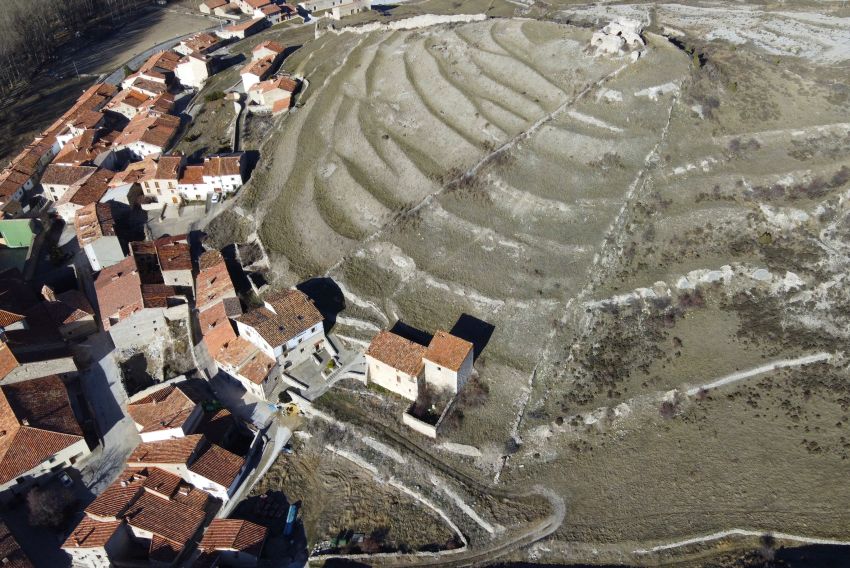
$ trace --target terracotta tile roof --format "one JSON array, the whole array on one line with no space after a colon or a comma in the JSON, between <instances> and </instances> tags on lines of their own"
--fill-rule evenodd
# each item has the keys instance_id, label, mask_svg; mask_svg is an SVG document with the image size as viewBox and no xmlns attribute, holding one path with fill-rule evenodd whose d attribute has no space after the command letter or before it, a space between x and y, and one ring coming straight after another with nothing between
<instances>
[{"instance_id":1,"label":"terracotta tile roof","mask_svg":"<svg viewBox=\"0 0 850 568\"><path fill-rule=\"evenodd\" d=\"M241 174L241 166L243 155L240 153L235 155L217 156L210 156L205 158L203 166L204 167L203 176L216 177L236 175Z\"/></svg>"},{"instance_id":2,"label":"terracotta tile roof","mask_svg":"<svg viewBox=\"0 0 850 568\"><path fill-rule=\"evenodd\" d=\"M108 330L110 317L117 317L119 321L128 317L136 311L143 308L143 302L140 277L136 261L132 255L122 261L101 271L95 279L95 286L101 318L104 328Z\"/></svg>"},{"instance_id":3,"label":"terracotta tile roof","mask_svg":"<svg viewBox=\"0 0 850 568\"><path fill-rule=\"evenodd\" d=\"M406 339L389 331L380 331L372 340L366 351L367 355L393 368L412 376L418 376L424 365L422 359L427 349L423 346Z\"/></svg>"},{"instance_id":4,"label":"terracotta tile roof","mask_svg":"<svg viewBox=\"0 0 850 568\"><path fill-rule=\"evenodd\" d=\"M108 150L108 144L104 143L99 143L98 131L94 129L86 129L79 135L71 139L59 152L51 163L55 165L79 166L93 161L102 153Z\"/></svg>"},{"instance_id":5,"label":"terracotta tile roof","mask_svg":"<svg viewBox=\"0 0 850 568\"><path fill-rule=\"evenodd\" d=\"M152 96L158 96L167 93L168 86L163 82L156 81L137 74L132 80L130 84L133 88L149 93ZM150 72L145 76L151 76L155 73Z\"/></svg>"},{"instance_id":6,"label":"terracotta tile roof","mask_svg":"<svg viewBox=\"0 0 850 568\"><path fill-rule=\"evenodd\" d=\"M24 315L16 313L6 310L0 308L0 327L7 327L26 319Z\"/></svg>"},{"instance_id":7,"label":"terracotta tile roof","mask_svg":"<svg viewBox=\"0 0 850 568\"><path fill-rule=\"evenodd\" d=\"M114 175L114 172L106 169L100 169L85 180L75 191L66 194L68 202L78 205L83 206L99 201L109 188L109 183ZM59 201L64 201L64 197Z\"/></svg>"},{"instance_id":8,"label":"terracotta tile roof","mask_svg":"<svg viewBox=\"0 0 850 568\"><path fill-rule=\"evenodd\" d=\"M114 220L111 206L107 203L94 202L84 206L75 212L75 216L74 223L78 242L81 248L104 236L115 236Z\"/></svg>"},{"instance_id":9,"label":"terracotta tile roof","mask_svg":"<svg viewBox=\"0 0 850 568\"><path fill-rule=\"evenodd\" d=\"M150 115L155 116L166 114L171 112L175 105L175 98L173 94L166 92L157 95L150 99L148 103L145 105Z\"/></svg>"},{"instance_id":10,"label":"terracotta tile roof","mask_svg":"<svg viewBox=\"0 0 850 568\"><path fill-rule=\"evenodd\" d=\"M66 388L58 376L51 376L12 384L0 386L0 479L0 483L5 483L28 471L65 448L82 440L82 431L71 408Z\"/></svg>"},{"instance_id":11,"label":"terracotta tile roof","mask_svg":"<svg viewBox=\"0 0 850 568\"><path fill-rule=\"evenodd\" d=\"M230 2L227 0L205 0L204 3L208 8L213 9L221 7L226 5Z\"/></svg>"},{"instance_id":12,"label":"terracotta tile roof","mask_svg":"<svg viewBox=\"0 0 850 568\"><path fill-rule=\"evenodd\" d=\"M163 180L178 180L183 159L183 156L161 156L157 162L157 168L154 179Z\"/></svg>"},{"instance_id":13,"label":"terracotta tile roof","mask_svg":"<svg viewBox=\"0 0 850 568\"><path fill-rule=\"evenodd\" d=\"M192 270L191 246L188 243L188 235L180 235L173 237L168 237L157 239L154 243L161 271L186 270Z\"/></svg>"},{"instance_id":14,"label":"terracotta tile roof","mask_svg":"<svg viewBox=\"0 0 850 568\"><path fill-rule=\"evenodd\" d=\"M272 348L280 346L286 343L289 338L283 319L273 312L265 307L250 310L235 320L254 329Z\"/></svg>"},{"instance_id":15,"label":"terracotta tile roof","mask_svg":"<svg viewBox=\"0 0 850 568\"><path fill-rule=\"evenodd\" d=\"M182 177L180 178L178 183L182 185L199 185L204 183L203 177L204 169L204 165L189 165L184 168Z\"/></svg>"},{"instance_id":16,"label":"terracotta tile roof","mask_svg":"<svg viewBox=\"0 0 850 568\"><path fill-rule=\"evenodd\" d=\"M177 296L176 289L172 286L161 284L141 284L141 291L143 307L148 308L164 308L168 307L168 299Z\"/></svg>"},{"instance_id":17,"label":"terracotta tile roof","mask_svg":"<svg viewBox=\"0 0 850 568\"><path fill-rule=\"evenodd\" d=\"M85 510L86 514L104 520L120 519L130 506L145 490L200 511L204 510L210 498L209 494L182 480L179 476L156 467L126 467L115 481L106 488Z\"/></svg>"},{"instance_id":18,"label":"terracotta tile roof","mask_svg":"<svg viewBox=\"0 0 850 568\"><path fill-rule=\"evenodd\" d=\"M282 9L278 6L274 4L268 4L260 7L260 11L266 16L274 15L282 13Z\"/></svg>"},{"instance_id":19,"label":"terracotta tile roof","mask_svg":"<svg viewBox=\"0 0 850 568\"><path fill-rule=\"evenodd\" d=\"M272 113L275 114L282 112L289 109L291 105L291 100L290 96L285 98L281 99L275 101L272 106Z\"/></svg>"},{"instance_id":20,"label":"terracotta tile roof","mask_svg":"<svg viewBox=\"0 0 850 568\"><path fill-rule=\"evenodd\" d=\"M236 369L240 368L254 353L258 351L254 345L241 337L235 337L237 338L226 343L215 353L210 353L213 358L218 362Z\"/></svg>"},{"instance_id":21,"label":"terracotta tile roof","mask_svg":"<svg viewBox=\"0 0 850 568\"><path fill-rule=\"evenodd\" d=\"M114 98L109 103L106 108L113 109L123 104L137 110L142 108L151 98L150 96L139 91L131 87L123 90Z\"/></svg>"},{"instance_id":22,"label":"terracotta tile roof","mask_svg":"<svg viewBox=\"0 0 850 568\"><path fill-rule=\"evenodd\" d=\"M75 289L58 294L53 301L45 301L45 306L51 317L57 325L66 325L94 316L94 310L88 300L82 292Z\"/></svg>"},{"instance_id":23,"label":"terracotta tile roof","mask_svg":"<svg viewBox=\"0 0 850 568\"><path fill-rule=\"evenodd\" d=\"M250 381L256 384L262 384L274 367L276 363L273 359L258 349L239 369L238 373Z\"/></svg>"},{"instance_id":24,"label":"terracotta tile roof","mask_svg":"<svg viewBox=\"0 0 850 568\"><path fill-rule=\"evenodd\" d=\"M439 366L458 371L468 355L473 351L473 344L467 341L452 335L444 331L437 331L430 342L424 357Z\"/></svg>"},{"instance_id":25,"label":"terracotta tile roof","mask_svg":"<svg viewBox=\"0 0 850 568\"><path fill-rule=\"evenodd\" d=\"M245 31L259 24L264 22L264 18L257 18L244 22L235 24L225 27L225 31L234 32L240 32Z\"/></svg>"},{"instance_id":26,"label":"terracotta tile roof","mask_svg":"<svg viewBox=\"0 0 850 568\"><path fill-rule=\"evenodd\" d=\"M70 186L86 179L97 171L97 167L85 166L64 166L53 164L47 166L41 179L41 183L45 185L55 185Z\"/></svg>"},{"instance_id":27,"label":"terracotta tile roof","mask_svg":"<svg viewBox=\"0 0 850 568\"><path fill-rule=\"evenodd\" d=\"M5 568L34 568L34 566L21 548L19 544L5 524L0 520L0 564Z\"/></svg>"},{"instance_id":28,"label":"terracotta tile roof","mask_svg":"<svg viewBox=\"0 0 850 568\"><path fill-rule=\"evenodd\" d=\"M265 81L261 81L251 86L249 90L251 92L267 93L274 90L280 90L292 94L297 88L297 82L290 77L284 76L280 76Z\"/></svg>"},{"instance_id":29,"label":"terracotta tile roof","mask_svg":"<svg viewBox=\"0 0 850 568\"><path fill-rule=\"evenodd\" d=\"M140 183L146 175L146 171L155 171L156 163L150 155L142 161L130 163L124 170L115 174L109 184L110 187L117 187L121 185Z\"/></svg>"},{"instance_id":30,"label":"terracotta tile roof","mask_svg":"<svg viewBox=\"0 0 850 568\"><path fill-rule=\"evenodd\" d=\"M139 69L144 72L152 70L173 71L175 68L181 56L175 52L170 50L155 52Z\"/></svg>"},{"instance_id":31,"label":"terracotta tile roof","mask_svg":"<svg viewBox=\"0 0 850 568\"><path fill-rule=\"evenodd\" d=\"M6 343L5 341L0 341L0 381L20 365L11 349Z\"/></svg>"},{"instance_id":32,"label":"terracotta tile roof","mask_svg":"<svg viewBox=\"0 0 850 568\"><path fill-rule=\"evenodd\" d=\"M139 473L144 470L137 468L125 468L115 481L110 484L85 510L86 514L102 520L115 520L123 514L132 502L141 492L146 476Z\"/></svg>"},{"instance_id":33,"label":"terracotta tile roof","mask_svg":"<svg viewBox=\"0 0 850 568\"><path fill-rule=\"evenodd\" d=\"M201 32L182 42L192 51L202 53L210 50L215 47L220 43L220 39L216 36L205 32Z\"/></svg>"},{"instance_id":34,"label":"terracotta tile roof","mask_svg":"<svg viewBox=\"0 0 850 568\"><path fill-rule=\"evenodd\" d=\"M207 251L200 256L199 263L200 269L196 279L196 302L198 306L202 310L209 306L226 298L235 297L236 293L224 259L218 251Z\"/></svg>"},{"instance_id":35,"label":"terracotta tile roof","mask_svg":"<svg viewBox=\"0 0 850 568\"><path fill-rule=\"evenodd\" d=\"M264 527L244 520L234 519L214 519L207 528L199 545L201 549L206 551L219 550L233 550L246 553L256 557L260 556L268 530Z\"/></svg>"},{"instance_id":36,"label":"terracotta tile roof","mask_svg":"<svg viewBox=\"0 0 850 568\"><path fill-rule=\"evenodd\" d=\"M189 470L228 489L234 482L245 464L245 459L230 452L221 447L214 444L208 444L202 452L189 467Z\"/></svg>"},{"instance_id":37,"label":"terracotta tile roof","mask_svg":"<svg viewBox=\"0 0 850 568\"><path fill-rule=\"evenodd\" d=\"M187 464L203 440L203 435L190 435L185 437L154 442L143 442L138 445L127 460L128 465L140 466L146 464Z\"/></svg>"},{"instance_id":38,"label":"terracotta tile roof","mask_svg":"<svg viewBox=\"0 0 850 568\"><path fill-rule=\"evenodd\" d=\"M62 547L67 549L88 548L102 548L112 538L116 531L121 530L122 522L117 520L113 521L101 521L85 516L65 541Z\"/></svg>"},{"instance_id":39,"label":"terracotta tile roof","mask_svg":"<svg viewBox=\"0 0 850 568\"><path fill-rule=\"evenodd\" d=\"M202 312L199 317L201 332L210 355L215 358L220 350L237 338L236 334L226 312L223 301L218 303Z\"/></svg>"},{"instance_id":40,"label":"terracotta tile roof","mask_svg":"<svg viewBox=\"0 0 850 568\"><path fill-rule=\"evenodd\" d=\"M161 148L165 148L176 134L180 124L180 118L170 115L154 115L144 112L132 118L116 142L116 145L127 146L137 142L143 142Z\"/></svg>"},{"instance_id":41,"label":"terracotta tile roof","mask_svg":"<svg viewBox=\"0 0 850 568\"><path fill-rule=\"evenodd\" d=\"M171 500L167 500L152 493L145 492L133 503L123 516L131 526L148 531L158 536L183 545L192 537L201 525L205 517L204 512L189 507Z\"/></svg>"},{"instance_id":42,"label":"terracotta tile roof","mask_svg":"<svg viewBox=\"0 0 850 568\"><path fill-rule=\"evenodd\" d=\"M183 427L198 404L188 396L178 387L169 385L139 400L129 403L127 407L128 413L137 425L141 428L140 432L144 433Z\"/></svg>"},{"instance_id":43,"label":"terracotta tile roof","mask_svg":"<svg viewBox=\"0 0 850 568\"><path fill-rule=\"evenodd\" d=\"M69 125L77 129L89 129L97 127L100 124L104 117L102 112L90 109L85 109L77 113L72 119L68 121Z\"/></svg>"},{"instance_id":44,"label":"terracotta tile roof","mask_svg":"<svg viewBox=\"0 0 850 568\"><path fill-rule=\"evenodd\" d=\"M264 299L266 303L270 305L276 314L284 321L284 325L290 338L294 337L299 334L318 324L322 323L323 317L311 299L304 293L296 289L289 289L269 293Z\"/></svg>"},{"instance_id":45,"label":"terracotta tile roof","mask_svg":"<svg viewBox=\"0 0 850 568\"><path fill-rule=\"evenodd\" d=\"M271 0L242 0L246 3L252 8L257 9L269 4Z\"/></svg>"},{"instance_id":46,"label":"terracotta tile roof","mask_svg":"<svg viewBox=\"0 0 850 568\"><path fill-rule=\"evenodd\" d=\"M159 536L160 535L154 535L151 540L148 555L150 561L169 565L173 563L181 553L186 543L181 544Z\"/></svg>"},{"instance_id":47,"label":"terracotta tile roof","mask_svg":"<svg viewBox=\"0 0 850 568\"><path fill-rule=\"evenodd\" d=\"M263 79L269 74L274 63L274 60L272 56L267 57L251 61L240 70L240 75L252 74Z\"/></svg>"},{"instance_id":48,"label":"terracotta tile roof","mask_svg":"<svg viewBox=\"0 0 850 568\"><path fill-rule=\"evenodd\" d=\"M272 51L278 54L282 54L285 50L284 46L278 42L271 40L267 40L260 43L253 48L251 52L257 52L263 49L268 49L266 50Z\"/></svg>"}]
</instances>

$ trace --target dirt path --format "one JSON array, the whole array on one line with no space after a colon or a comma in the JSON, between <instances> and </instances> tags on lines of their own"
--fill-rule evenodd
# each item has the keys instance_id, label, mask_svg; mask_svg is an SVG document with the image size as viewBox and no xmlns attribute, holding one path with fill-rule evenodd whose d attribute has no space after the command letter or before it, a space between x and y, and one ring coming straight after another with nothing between
<instances>
[{"instance_id":1,"label":"dirt path","mask_svg":"<svg viewBox=\"0 0 850 568\"><path fill-rule=\"evenodd\" d=\"M711 382L707 383L688 389L686 392L688 396L693 396L702 390L707 390L716 388L730 384L758 375L783 368L796 367L821 362L827 362L832 359L833 355L822 351L821 353L814 354L793 359L785 359L744 371L736 372Z\"/></svg>"},{"instance_id":2,"label":"dirt path","mask_svg":"<svg viewBox=\"0 0 850 568\"><path fill-rule=\"evenodd\" d=\"M743 529L730 529L706 535L656 546L648 549L638 549L633 551L633 554L644 555L686 546L714 541L732 536L755 537L761 537L767 534L776 540L789 541L801 544L807 544L841 546L850 546L850 541L801 536L782 533L763 531L758 531Z\"/></svg>"}]
</instances>

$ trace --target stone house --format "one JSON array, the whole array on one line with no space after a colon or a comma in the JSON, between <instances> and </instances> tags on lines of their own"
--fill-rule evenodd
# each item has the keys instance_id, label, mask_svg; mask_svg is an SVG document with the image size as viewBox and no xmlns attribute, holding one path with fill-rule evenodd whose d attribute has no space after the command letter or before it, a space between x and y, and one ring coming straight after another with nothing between
<instances>
[{"instance_id":1,"label":"stone house","mask_svg":"<svg viewBox=\"0 0 850 568\"><path fill-rule=\"evenodd\" d=\"M267 537L267 529L252 522L238 519L219 519L213 520L207 528L199 545L201 556L198 562L208 562L208 566L229 566L252 567L257 566Z\"/></svg>"},{"instance_id":2,"label":"stone house","mask_svg":"<svg viewBox=\"0 0 850 568\"><path fill-rule=\"evenodd\" d=\"M98 169L92 166L64 166L51 164L45 170L42 176L41 181L45 197L57 203L73 185L86 180Z\"/></svg>"},{"instance_id":3,"label":"stone house","mask_svg":"<svg viewBox=\"0 0 850 568\"><path fill-rule=\"evenodd\" d=\"M242 80L244 91L248 92L252 86L261 81L266 79L272 72L275 66L276 57L269 56L261 59L256 59L244 66L240 72Z\"/></svg>"},{"instance_id":4,"label":"stone house","mask_svg":"<svg viewBox=\"0 0 850 568\"><path fill-rule=\"evenodd\" d=\"M444 331L437 331L426 347L388 331L381 331L373 339L365 353L367 364L366 380L411 400L416 400L423 388L430 387L438 391L447 391L454 394L459 392L472 374L474 350L472 343L452 335Z\"/></svg>"},{"instance_id":5,"label":"stone house","mask_svg":"<svg viewBox=\"0 0 850 568\"><path fill-rule=\"evenodd\" d=\"M291 289L269 294L265 299L264 306L250 311L235 319L239 335L253 344L267 355L281 364L283 369L296 366L326 346L322 315L308 296L299 290Z\"/></svg>"},{"instance_id":6,"label":"stone house","mask_svg":"<svg viewBox=\"0 0 850 568\"><path fill-rule=\"evenodd\" d=\"M389 331L380 331L372 340L365 353L367 364L366 380L410 400L416 400L419 394L419 386L422 379L424 368L423 358L426 352L426 347L402 337Z\"/></svg>"},{"instance_id":7,"label":"stone house","mask_svg":"<svg viewBox=\"0 0 850 568\"><path fill-rule=\"evenodd\" d=\"M74 413L65 385L58 376L50 376L41 378L0 386L0 494L6 498L59 473L90 452L77 418Z\"/></svg>"},{"instance_id":8,"label":"stone house","mask_svg":"<svg viewBox=\"0 0 850 568\"><path fill-rule=\"evenodd\" d=\"M75 212L74 223L78 243L85 253L92 270L96 272L122 261L126 256L126 248L116 234L112 206L108 203L95 202L82 207Z\"/></svg>"},{"instance_id":9,"label":"stone house","mask_svg":"<svg viewBox=\"0 0 850 568\"><path fill-rule=\"evenodd\" d=\"M159 203L166 203L179 204L182 200L179 193L178 184L184 160L182 156L160 156L156 161L156 168L146 168L144 176L141 180L143 194L154 199Z\"/></svg>"},{"instance_id":10,"label":"stone house","mask_svg":"<svg viewBox=\"0 0 850 568\"><path fill-rule=\"evenodd\" d=\"M198 89L202 88L204 84L210 75L210 69L208 57L202 53L196 52L192 52L181 58L175 69L175 74L178 81L184 86Z\"/></svg>"},{"instance_id":11,"label":"stone house","mask_svg":"<svg viewBox=\"0 0 850 568\"><path fill-rule=\"evenodd\" d=\"M226 195L234 192L243 185L247 166L247 161L243 152L237 152L228 154L208 156L204 159L203 168L203 179L210 192L222 193Z\"/></svg>"}]
</instances>

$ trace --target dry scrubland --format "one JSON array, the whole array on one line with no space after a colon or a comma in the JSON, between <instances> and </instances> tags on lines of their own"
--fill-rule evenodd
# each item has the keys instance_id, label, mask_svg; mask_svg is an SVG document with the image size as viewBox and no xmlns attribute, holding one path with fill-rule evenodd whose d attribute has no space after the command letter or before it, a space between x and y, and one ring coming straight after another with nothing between
<instances>
[{"instance_id":1,"label":"dry scrubland","mask_svg":"<svg viewBox=\"0 0 850 568\"><path fill-rule=\"evenodd\" d=\"M377 485L369 473L349 460L308 443L298 447L298 452L291 456L283 455L253 491L255 495L284 488L290 503L304 503L301 518L311 547L318 542L333 539L347 531L359 532L376 540L375 544L388 550L417 550L431 546L441 548L452 539L453 534L437 515L400 491L388 486Z\"/></svg>"},{"instance_id":2,"label":"dry scrubland","mask_svg":"<svg viewBox=\"0 0 850 568\"><path fill-rule=\"evenodd\" d=\"M442 440L475 446L482 456L466 457L431 447L440 459L505 487L550 486L566 499L569 513L554 538L514 557L547 561L576 558L579 542L590 543L609 558L635 562L634 549L733 527L817 536L848 538L847 429L850 395L842 351L848 328L846 192L850 178L847 69L831 60L820 66L785 52L766 54L764 45L734 47L718 39L707 43L683 31L674 44L653 33L640 60L593 58L584 52L590 30L552 22L496 18L483 22L407 31L325 35L290 55L285 67L308 78L303 107L283 120L244 199L258 214L263 241L275 255L280 284L328 272L346 292L347 308L334 329L341 336L364 340L397 319L425 329L450 328L459 314L466 312L497 326L477 366L489 394L459 405L464 417L449 425ZM822 352L835 354L829 362L783 369L687 397L685 389L774 361ZM600 14L533 6L525 14L563 20L593 19ZM525 131L529 133L478 167L481 158ZM343 391L334 395L355 402L364 395ZM672 34L661 18L649 29ZM697 25L673 9L679 26Z\"/></svg>"}]
</instances>

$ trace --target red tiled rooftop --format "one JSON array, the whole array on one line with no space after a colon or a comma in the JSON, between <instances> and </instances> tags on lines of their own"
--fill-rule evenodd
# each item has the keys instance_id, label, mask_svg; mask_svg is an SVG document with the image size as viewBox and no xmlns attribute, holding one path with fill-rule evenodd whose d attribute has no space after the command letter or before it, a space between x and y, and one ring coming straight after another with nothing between
<instances>
[{"instance_id":1,"label":"red tiled rooftop","mask_svg":"<svg viewBox=\"0 0 850 568\"><path fill-rule=\"evenodd\" d=\"M367 355L393 368L412 376L417 376L424 365L422 360L427 348L388 331L380 331L372 340L366 351Z\"/></svg>"}]
</instances>

